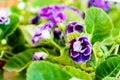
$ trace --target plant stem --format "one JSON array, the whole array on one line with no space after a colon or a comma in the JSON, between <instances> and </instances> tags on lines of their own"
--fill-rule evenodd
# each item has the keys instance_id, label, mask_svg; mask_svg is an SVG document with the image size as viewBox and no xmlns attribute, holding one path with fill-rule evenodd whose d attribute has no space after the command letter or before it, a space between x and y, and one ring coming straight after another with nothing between
<instances>
[{"instance_id":1,"label":"plant stem","mask_svg":"<svg viewBox=\"0 0 120 80\"><path fill-rule=\"evenodd\" d=\"M111 48L107 54L107 56L106 57L110 55L113 51L116 45L115 43L114 43Z\"/></svg>"},{"instance_id":2,"label":"plant stem","mask_svg":"<svg viewBox=\"0 0 120 80\"><path fill-rule=\"evenodd\" d=\"M117 54L119 49L119 44L117 44L115 48L114 54Z\"/></svg>"},{"instance_id":3,"label":"plant stem","mask_svg":"<svg viewBox=\"0 0 120 80\"><path fill-rule=\"evenodd\" d=\"M56 43L52 40L50 42L56 47L60 50L61 50L61 47Z\"/></svg>"}]
</instances>

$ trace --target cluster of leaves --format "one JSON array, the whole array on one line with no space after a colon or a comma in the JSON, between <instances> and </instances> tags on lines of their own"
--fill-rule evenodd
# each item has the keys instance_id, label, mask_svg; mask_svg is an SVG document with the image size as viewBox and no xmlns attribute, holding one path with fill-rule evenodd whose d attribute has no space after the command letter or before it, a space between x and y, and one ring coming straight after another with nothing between
<instances>
[{"instance_id":1,"label":"cluster of leaves","mask_svg":"<svg viewBox=\"0 0 120 80\"><path fill-rule=\"evenodd\" d=\"M32 44L31 41L33 34L36 25L30 25L29 19L32 16L37 14L35 13L30 12L26 7L29 6L40 7L47 5L54 4L66 3L65 4L74 6L80 9L84 6L80 4L79 0L75 0L75 2L74 3L70 3L66 2L69 0L63 1L65 0L58 0L57 2L53 0L46 0L48 1L40 0L33 0L32 4L29 5L29 1L28 3L27 0L23 0L26 4L26 6L23 10L21 10L15 6L11 6L12 15L9 16L10 20L11 20L9 25L0 24L0 42L1 40L0 49L0 80L3 80L3 70L6 70L11 72L14 71L20 73L14 77L13 80L69 80L72 78L76 78L80 80L82 79L85 80L115 80L119 80L120 78L120 49L118 46L120 43L120 35L119 37L120 29L119 23L120 21L120 16L119 14L120 10L114 6L113 7L109 12L105 12L105 11L101 9L96 7L92 7L88 9L86 8L84 23L84 33L89 36L90 36L90 41L92 44L92 56L91 60L86 63L87 64L81 63L77 63L73 62L68 54L68 51L64 52L66 48L62 48L61 51L59 52L52 44L44 40L42 42L42 40L36 45ZM49 56L47 60L41 61L33 61L32 58L34 52L40 52L38 51L43 51L50 55ZM77 13L73 12L69 10L67 11L63 11L68 15L68 19L66 23L72 21L82 21L81 17L78 16ZM23 16L24 18L21 22L19 19L20 16ZM62 47L65 45L61 45L61 42L56 42ZM46 20L40 20L40 24ZM5 65L1 64L6 61ZM63 52L62 56L60 53ZM6 41L6 43L3 42Z\"/></svg>"}]
</instances>

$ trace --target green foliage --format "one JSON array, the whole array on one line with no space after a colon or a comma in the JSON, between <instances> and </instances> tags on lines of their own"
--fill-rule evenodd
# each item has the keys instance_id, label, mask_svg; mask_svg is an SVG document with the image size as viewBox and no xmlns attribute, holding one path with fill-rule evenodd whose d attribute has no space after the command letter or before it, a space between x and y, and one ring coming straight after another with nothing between
<instances>
[{"instance_id":1,"label":"green foliage","mask_svg":"<svg viewBox=\"0 0 120 80\"><path fill-rule=\"evenodd\" d=\"M33 57L34 52L41 51L38 49L29 49L27 50L26 50L22 52L21 52L18 54L14 56L8 61L7 62L4 67L4 69L6 69L8 71L14 71L18 72L23 70L23 69L27 67L32 60L32 55Z\"/></svg>"},{"instance_id":2,"label":"green foliage","mask_svg":"<svg viewBox=\"0 0 120 80\"><path fill-rule=\"evenodd\" d=\"M120 14L120 9L116 8L118 7L114 7L108 12L110 13L108 13L112 20L115 28L120 30L120 24L119 26L120 21L120 17L119 12Z\"/></svg>"},{"instance_id":3,"label":"green foliage","mask_svg":"<svg viewBox=\"0 0 120 80\"><path fill-rule=\"evenodd\" d=\"M14 32L14 33L9 36L8 36L7 40L8 46L9 44L12 48L11 52L14 53L18 53L26 49L25 44L25 40L24 36L22 32L18 27Z\"/></svg>"},{"instance_id":4,"label":"green foliage","mask_svg":"<svg viewBox=\"0 0 120 80\"><path fill-rule=\"evenodd\" d=\"M65 22L69 22L76 21L78 22L82 20L81 16L76 12L72 10L68 9L66 9L63 11L67 16L67 21ZM74 15L74 16L73 17L73 15Z\"/></svg>"},{"instance_id":5,"label":"green foliage","mask_svg":"<svg viewBox=\"0 0 120 80\"><path fill-rule=\"evenodd\" d=\"M43 61L36 61L32 63L27 70L27 80L69 80L71 77L71 75L70 75L65 71L61 69L58 65L53 64L49 62Z\"/></svg>"},{"instance_id":6,"label":"green foliage","mask_svg":"<svg viewBox=\"0 0 120 80\"><path fill-rule=\"evenodd\" d=\"M18 28L17 28L14 33L9 36L8 37L8 43L10 46L14 46L18 45L26 43L25 42L25 40L23 35L20 29Z\"/></svg>"},{"instance_id":7,"label":"green foliage","mask_svg":"<svg viewBox=\"0 0 120 80\"><path fill-rule=\"evenodd\" d=\"M120 80L120 78L112 77L107 77L102 80Z\"/></svg>"},{"instance_id":8,"label":"green foliage","mask_svg":"<svg viewBox=\"0 0 120 80\"><path fill-rule=\"evenodd\" d=\"M97 41L101 41L108 37L108 35L109 37L113 26L112 22L108 15L101 9L99 8L93 7L89 9L88 9L86 13L85 23L86 27L86 32L90 34L92 34L91 41L93 43L95 43Z\"/></svg>"},{"instance_id":9,"label":"green foliage","mask_svg":"<svg viewBox=\"0 0 120 80\"><path fill-rule=\"evenodd\" d=\"M59 3L61 1L59 0L46 0L48 1L40 0L33 0L32 3L32 5L35 7L39 7L37 6L41 7L53 4Z\"/></svg>"},{"instance_id":10,"label":"green foliage","mask_svg":"<svg viewBox=\"0 0 120 80\"><path fill-rule=\"evenodd\" d=\"M10 8L11 12L17 14L21 14L21 10L16 6L11 6Z\"/></svg>"},{"instance_id":11,"label":"green foliage","mask_svg":"<svg viewBox=\"0 0 120 80\"><path fill-rule=\"evenodd\" d=\"M19 20L18 16L14 14L9 16L10 20L10 24L6 25L4 24L0 24L0 40L6 37L11 34L16 30L17 26L16 25L18 24Z\"/></svg>"},{"instance_id":12,"label":"green foliage","mask_svg":"<svg viewBox=\"0 0 120 80\"><path fill-rule=\"evenodd\" d=\"M118 75L120 68L120 57L111 57L107 59L96 68L96 73L95 71L96 75L96 78L99 80L100 79L101 80L102 78L109 77L116 77Z\"/></svg>"},{"instance_id":13,"label":"green foliage","mask_svg":"<svg viewBox=\"0 0 120 80\"><path fill-rule=\"evenodd\" d=\"M84 71L79 70L81 69L77 69L73 67L69 66L65 66L64 69L64 70L68 71L71 75L81 79L84 80L92 80L91 76L87 73Z\"/></svg>"},{"instance_id":14,"label":"green foliage","mask_svg":"<svg viewBox=\"0 0 120 80\"><path fill-rule=\"evenodd\" d=\"M34 33L35 26L33 25L28 25L26 26L21 26L19 27L23 34L25 39L29 45L33 45L31 40Z\"/></svg>"},{"instance_id":15,"label":"green foliage","mask_svg":"<svg viewBox=\"0 0 120 80\"><path fill-rule=\"evenodd\" d=\"M3 80L3 72L0 68L0 80Z\"/></svg>"},{"instance_id":16,"label":"green foliage","mask_svg":"<svg viewBox=\"0 0 120 80\"><path fill-rule=\"evenodd\" d=\"M26 73L25 75L26 71L24 70L21 72L12 79L13 80L26 80Z\"/></svg>"}]
</instances>

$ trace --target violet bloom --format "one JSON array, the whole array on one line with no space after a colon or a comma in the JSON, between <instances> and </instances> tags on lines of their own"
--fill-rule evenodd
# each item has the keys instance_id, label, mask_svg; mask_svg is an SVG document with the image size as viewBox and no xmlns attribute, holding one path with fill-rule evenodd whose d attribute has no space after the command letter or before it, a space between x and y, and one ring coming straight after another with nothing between
<instances>
[{"instance_id":1,"label":"violet bloom","mask_svg":"<svg viewBox=\"0 0 120 80\"><path fill-rule=\"evenodd\" d=\"M82 32L83 30L83 26L81 25L77 22L72 22L68 24L66 29L66 33L70 33L74 31Z\"/></svg>"},{"instance_id":2,"label":"violet bloom","mask_svg":"<svg viewBox=\"0 0 120 80\"><path fill-rule=\"evenodd\" d=\"M36 16L31 19L31 24L35 24L39 22L40 18L40 16Z\"/></svg>"},{"instance_id":3,"label":"violet bloom","mask_svg":"<svg viewBox=\"0 0 120 80\"><path fill-rule=\"evenodd\" d=\"M50 39L50 31L53 26L51 23L45 23L47 24L40 25L35 29L35 33L32 38L32 43L34 44L38 43L39 39L41 38L46 39Z\"/></svg>"},{"instance_id":4,"label":"violet bloom","mask_svg":"<svg viewBox=\"0 0 120 80\"><path fill-rule=\"evenodd\" d=\"M67 14L66 16L63 12L64 9L70 9L76 12L81 16L80 11L76 8L71 6L61 5L49 5L51 6L46 6L42 8L41 8L40 12L40 16L45 18L51 21L54 25L58 25L58 23L62 23L62 22L67 20Z\"/></svg>"},{"instance_id":5,"label":"violet bloom","mask_svg":"<svg viewBox=\"0 0 120 80\"><path fill-rule=\"evenodd\" d=\"M102 0L89 0L88 5L88 7L95 6L103 9L107 11L110 10L110 3L108 1Z\"/></svg>"},{"instance_id":6,"label":"violet bloom","mask_svg":"<svg viewBox=\"0 0 120 80\"><path fill-rule=\"evenodd\" d=\"M35 52L33 56L33 60L36 60L34 61L39 60L43 60L47 58L49 56L44 52Z\"/></svg>"},{"instance_id":7,"label":"violet bloom","mask_svg":"<svg viewBox=\"0 0 120 80\"><path fill-rule=\"evenodd\" d=\"M51 21L54 25L58 25L58 23L62 23L63 21L67 20L67 16L63 13L62 12L58 12L54 14L51 20Z\"/></svg>"},{"instance_id":8,"label":"violet bloom","mask_svg":"<svg viewBox=\"0 0 120 80\"><path fill-rule=\"evenodd\" d=\"M62 22L66 20L67 19L66 16L62 11L63 10L65 6L63 5L51 5L49 6L43 7L40 12L40 16L45 18L49 20L55 25L57 25L57 24Z\"/></svg>"},{"instance_id":9,"label":"violet bloom","mask_svg":"<svg viewBox=\"0 0 120 80\"><path fill-rule=\"evenodd\" d=\"M82 38L74 39L71 41L70 42L70 47L69 52L71 56L74 61L79 63L80 62L84 62L85 63L90 59L91 55L91 46L90 42L89 42L87 37L80 37Z\"/></svg>"},{"instance_id":10,"label":"violet bloom","mask_svg":"<svg viewBox=\"0 0 120 80\"><path fill-rule=\"evenodd\" d=\"M51 19L55 13L60 11L64 9L64 5L49 5L51 6L46 6L41 8L40 12L40 16L46 18L47 19Z\"/></svg>"},{"instance_id":11,"label":"violet bloom","mask_svg":"<svg viewBox=\"0 0 120 80\"><path fill-rule=\"evenodd\" d=\"M3 24L8 25L10 22L10 18L2 16L0 16L0 24Z\"/></svg>"}]
</instances>

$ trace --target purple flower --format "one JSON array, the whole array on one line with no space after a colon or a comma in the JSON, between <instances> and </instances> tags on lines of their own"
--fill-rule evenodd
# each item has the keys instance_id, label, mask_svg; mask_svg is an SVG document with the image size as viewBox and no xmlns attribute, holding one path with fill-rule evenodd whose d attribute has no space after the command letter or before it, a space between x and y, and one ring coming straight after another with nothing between
<instances>
[{"instance_id":1,"label":"purple flower","mask_svg":"<svg viewBox=\"0 0 120 80\"><path fill-rule=\"evenodd\" d=\"M74 31L82 32L83 30L83 26L81 25L77 22L72 22L68 24L66 29L66 33L70 33Z\"/></svg>"},{"instance_id":2,"label":"purple flower","mask_svg":"<svg viewBox=\"0 0 120 80\"><path fill-rule=\"evenodd\" d=\"M102 0L89 0L88 5L88 7L95 6L103 9L107 11L110 10L110 3L106 2L108 1Z\"/></svg>"},{"instance_id":3,"label":"purple flower","mask_svg":"<svg viewBox=\"0 0 120 80\"><path fill-rule=\"evenodd\" d=\"M51 21L54 25L58 25L58 23L62 23L62 22L67 20L67 17L63 12L64 9L70 9L76 12L81 16L80 11L76 8L71 6L61 5L49 5L51 6L46 6L42 8L41 8L40 12L40 16L45 18Z\"/></svg>"},{"instance_id":4,"label":"purple flower","mask_svg":"<svg viewBox=\"0 0 120 80\"><path fill-rule=\"evenodd\" d=\"M30 22L32 23L30 24L35 24L39 22L40 18L40 16L36 16L32 18Z\"/></svg>"},{"instance_id":5,"label":"purple flower","mask_svg":"<svg viewBox=\"0 0 120 80\"><path fill-rule=\"evenodd\" d=\"M73 40L68 43L70 43L70 47L69 52L71 56L74 61L79 63L80 62L84 62L85 63L90 59L91 55L91 46L90 42L89 42L87 37L80 37L82 38L74 39Z\"/></svg>"},{"instance_id":6,"label":"purple flower","mask_svg":"<svg viewBox=\"0 0 120 80\"><path fill-rule=\"evenodd\" d=\"M41 7L40 16L50 20L54 25L58 25L57 24L62 22L66 20L67 19L66 15L61 11L65 8L65 5L49 5L51 6L47 6L42 8Z\"/></svg>"},{"instance_id":7,"label":"purple flower","mask_svg":"<svg viewBox=\"0 0 120 80\"><path fill-rule=\"evenodd\" d=\"M56 25L59 23L61 23L67 19L66 15L65 14L61 12L58 12L54 14L51 20L52 23Z\"/></svg>"},{"instance_id":8,"label":"purple flower","mask_svg":"<svg viewBox=\"0 0 120 80\"><path fill-rule=\"evenodd\" d=\"M47 7L43 7L40 12L40 16L46 18L46 19L50 19L53 13L52 9L53 10L54 9L50 6L45 6Z\"/></svg>"},{"instance_id":9,"label":"purple flower","mask_svg":"<svg viewBox=\"0 0 120 80\"><path fill-rule=\"evenodd\" d=\"M45 23L47 24L40 25L35 29L35 33L32 38L32 43L34 44L38 43L39 39L41 38L46 39L50 39L50 31L53 26L51 23Z\"/></svg>"},{"instance_id":10,"label":"purple flower","mask_svg":"<svg viewBox=\"0 0 120 80\"><path fill-rule=\"evenodd\" d=\"M52 18L55 13L56 15L56 12L58 12L64 9L64 5L49 5L51 6L46 6L42 8L41 8L40 12L40 16L46 18L47 19L51 19Z\"/></svg>"},{"instance_id":11,"label":"purple flower","mask_svg":"<svg viewBox=\"0 0 120 80\"><path fill-rule=\"evenodd\" d=\"M0 24L5 24L6 25L10 23L10 18L6 17L0 16Z\"/></svg>"},{"instance_id":12,"label":"purple flower","mask_svg":"<svg viewBox=\"0 0 120 80\"><path fill-rule=\"evenodd\" d=\"M33 56L33 60L36 60L34 61L39 60L43 60L47 58L49 56L44 52L35 52Z\"/></svg>"}]
</instances>

